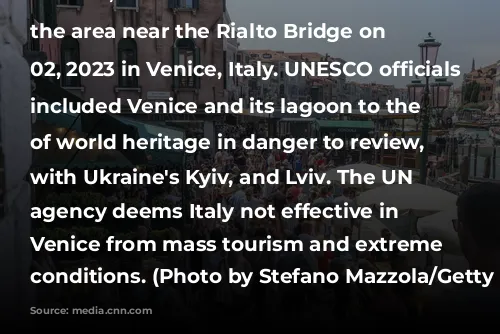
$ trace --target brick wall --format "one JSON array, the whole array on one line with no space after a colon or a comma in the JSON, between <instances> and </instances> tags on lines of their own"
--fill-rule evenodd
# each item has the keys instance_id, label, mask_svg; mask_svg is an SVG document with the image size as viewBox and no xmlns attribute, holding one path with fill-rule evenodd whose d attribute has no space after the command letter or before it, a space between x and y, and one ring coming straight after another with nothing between
<instances>
[{"instance_id":1,"label":"brick wall","mask_svg":"<svg viewBox=\"0 0 500 334\"><path fill-rule=\"evenodd\" d=\"M212 27L218 23L222 23L224 9L222 0L211 0L201 1L200 8L194 13L190 11L179 11L175 13L167 7L167 1L142 1L139 10L114 10L113 5L106 1L86 1L84 6L80 8L57 8L57 23L67 31L76 26L81 27L85 26L102 27L112 26L117 30L117 36L116 40L104 39L80 39L80 61L92 62L99 61L117 61L117 44L121 37L121 31L124 26L143 27L155 26L159 27L166 26L170 27L170 36L165 39L137 39L138 63L141 67L141 76L139 80L140 91L116 91L117 77L91 77L81 78L83 91L78 89L73 92L85 99L92 97L101 101L110 102L119 98L145 99L148 91L163 92L172 92L172 78L159 76L153 77L147 75L146 61L155 62L161 62L167 65L173 65L172 49L175 40L173 29L174 25L188 23L192 26L202 27ZM184 90L177 92L177 100L182 101L194 101L200 103L216 100L221 100L225 99L223 81L216 78L203 77L200 83L200 90ZM208 39L196 39L196 45L200 49L201 63L205 65L212 64L222 71L223 65L223 41L212 37Z\"/></svg>"}]
</instances>

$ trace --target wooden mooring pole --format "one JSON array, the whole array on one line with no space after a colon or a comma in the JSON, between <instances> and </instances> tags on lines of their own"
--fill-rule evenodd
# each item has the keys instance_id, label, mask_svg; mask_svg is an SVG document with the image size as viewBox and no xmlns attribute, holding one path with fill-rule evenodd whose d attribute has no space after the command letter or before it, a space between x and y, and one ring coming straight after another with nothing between
<instances>
[{"instance_id":1,"label":"wooden mooring pole","mask_svg":"<svg viewBox=\"0 0 500 334\"><path fill-rule=\"evenodd\" d=\"M467 176L470 176L470 172L472 168L471 169L472 165L471 167L472 161L472 143L470 143L468 147L468 151L467 155L468 159L467 162L468 160L468 167L469 175Z\"/></svg>"},{"instance_id":2,"label":"wooden mooring pole","mask_svg":"<svg viewBox=\"0 0 500 334\"><path fill-rule=\"evenodd\" d=\"M492 165L492 178L495 179L496 179L496 154L497 148L495 144L493 147Z\"/></svg>"},{"instance_id":3,"label":"wooden mooring pole","mask_svg":"<svg viewBox=\"0 0 500 334\"><path fill-rule=\"evenodd\" d=\"M476 143L474 150L474 158L473 173L474 179L477 175L477 168L478 152L478 144Z\"/></svg>"}]
</instances>

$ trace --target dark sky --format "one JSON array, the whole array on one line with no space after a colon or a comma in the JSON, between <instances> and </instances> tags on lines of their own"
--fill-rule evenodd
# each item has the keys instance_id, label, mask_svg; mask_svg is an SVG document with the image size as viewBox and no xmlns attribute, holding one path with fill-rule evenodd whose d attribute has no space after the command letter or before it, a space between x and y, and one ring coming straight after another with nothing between
<instances>
[{"instance_id":1,"label":"dark sky","mask_svg":"<svg viewBox=\"0 0 500 334\"><path fill-rule=\"evenodd\" d=\"M396 60L413 60L419 63L419 50L417 46L429 31L442 45L437 63L448 61L461 66L462 73L470 71L473 57L476 61L476 67L489 65L500 59L500 1L496 0L421 0L417 1L403 0L228 0L228 9L232 20L239 26L247 26L252 23L275 27L281 32L284 24L294 24L306 26L308 22L318 25L325 23L330 26L351 27L356 34L349 40L343 40L333 43L317 39L288 39L278 38L270 40L260 39L239 40L243 49L269 49L293 52L317 52L355 62L368 61L376 68L384 64L390 64ZM361 39L357 34L360 28L365 27L384 27L386 34L386 39ZM374 76L367 78L357 78L352 80L361 82L374 81L404 87L412 78L405 77L387 78ZM461 78L448 78L456 83L461 82Z\"/></svg>"}]
</instances>

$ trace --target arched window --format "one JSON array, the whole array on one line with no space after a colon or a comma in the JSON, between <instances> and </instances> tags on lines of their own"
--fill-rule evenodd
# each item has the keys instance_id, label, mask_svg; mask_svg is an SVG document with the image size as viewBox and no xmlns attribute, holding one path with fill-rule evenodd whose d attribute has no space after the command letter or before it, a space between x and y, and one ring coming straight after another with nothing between
<instances>
[{"instance_id":1,"label":"arched window","mask_svg":"<svg viewBox=\"0 0 500 334\"><path fill-rule=\"evenodd\" d=\"M119 87L124 88L134 88L138 87L138 80L137 71L130 70L132 66L137 66L138 62L137 50L137 46L136 42L132 39L126 38L128 39L121 39L118 44L118 63L117 65L119 69ZM124 73L122 70L123 65L124 60L128 66L128 73Z\"/></svg>"},{"instance_id":2,"label":"arched window","mask_svg":"<svg viewBox=\"0 0 500 334\"><path fill-rule=\"evenodd\" d=\"M174 65L182 65L186 66L190 64L195 65L200 65L200 55L199 48L197 48L195 42L191 39L185 38L183 39L177 39L174 45L173 50L173 61ZM197 76L185 76L183 77L174 77L174 88L199 88L200 84L199 77Z\"/></svg>"},{"instance_id":3,"label":"arched window","mask_svg":"<svg viewBox=\"0 0 500 334\"><path fill-rule=\"evenodd\" d=\"M68 63L73 63L80 64L80 56L79 41L69 36L67 36L62 39L61 44L60 66L62 70L61 71L61 85L64 87L81 87L81 79L78 71L73 71L70 75L68 72L74 68L74 65L68 65Z\"/></svg>"}]
</instances>

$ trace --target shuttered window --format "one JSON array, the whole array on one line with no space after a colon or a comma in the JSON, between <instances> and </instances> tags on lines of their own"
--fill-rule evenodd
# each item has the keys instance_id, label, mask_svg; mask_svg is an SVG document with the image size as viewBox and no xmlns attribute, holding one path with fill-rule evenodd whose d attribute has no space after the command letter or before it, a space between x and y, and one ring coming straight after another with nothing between
<instances>
[{"instance_id":1,"label":"shuttered window","mask_svg":"<svg viewBox=\"0 0 500 334\"><path fill-rule=\"evenodd\" d=\"M67 63L72 62L79 64L80 62L80 54L79 43L77 39L67 36L61 41L61 46L60 53L61 51L60 59L61 69L62 67L61 86L64 87L81 87L81 79L77 71L72 71L77 76L69 76L68 73L74 66L68 66Z\"/></svg>"},{"instance_id":2,"label":"shuttered window","mask_svg":"<svg viewBox=\"0 0 500 334\"><path fill-rule=\"evenodd\" d=\"M115 4L116 8L137 8L138 6L138 0L115 0Z\"/></svg>"},{"instance_id":3,"label":"shuttered window","mask_svg":"<svg viewBox=\"0 0 500 334\"><path fill-rule=\"evenodd\" d=\"M201 65L200 51L193 40L189 39L178 39L175 44L173 48L173 65L184 65L186 66L190 64L195 65ZM183 77L175 76L173 84L174 88L200 88L200 76L181 76Z\"/></svg>"},{"instance_id":4,"label":"shuttered window","mask_svg":"<svg viewBox=\"0 0 500 334\"><path fill-rule=\"evenodd\" d=\"M130 71L133 73L125 73L122 71L123 65L124 60L127 65L138 65L138 59L137 46L136 42L132 39L121 39L118 45L118 63L117 65L119 69L119 88L138 88L138 78L135 71Z\"/></svg>"},{"instance_id":5,"label":"shuttered window","mask_svg":"<svg viewBox=\"0 0 500 334\"><path fill-rule=\"evenodd\" d=\"M58 0L58 5L73 6L83 6L84 2L84 0Z\"/></svg>"}]
</instances>

